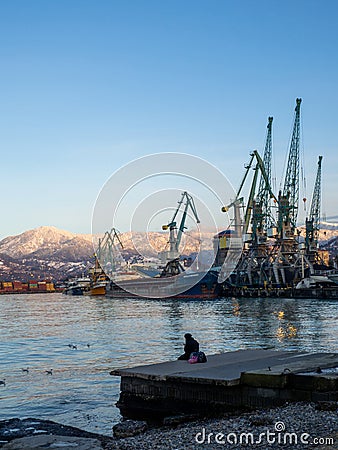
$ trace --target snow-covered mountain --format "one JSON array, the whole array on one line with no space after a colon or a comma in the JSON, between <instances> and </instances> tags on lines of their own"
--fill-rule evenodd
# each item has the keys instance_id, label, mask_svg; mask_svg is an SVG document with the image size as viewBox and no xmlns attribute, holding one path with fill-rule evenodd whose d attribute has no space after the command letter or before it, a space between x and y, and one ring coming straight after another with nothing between
<instances>
[{"instance_id":1,"label":"snow-covered mountain","mask_svg":"<svg viewBox=\"0 0 338 450\"><path fill-rule=\"evenodd\" d=\"M19 280L52 278L54 280L59 280L85 273L94 263L94 249L90 235L77 234L55 228L51 226L43 226L14 236L10 236L0 241L0 280ZM168 248L168 233L161 232L139 233L122 233L121 238L123 245L122 253L129 258L137 253L148 257L154 256L158 253ZM202 250L211 250L213 233L203 233L199 235L193 231L185 234L182 240L181 254L189 255L197 251L202 240ZM320 239L324 245L329 243L330 249L336 248L338 240L338 224L332 223L322 223L320 234Z\"/></svg>"},{"instance_id":2,"label":"snow-covered mountain","mask_svg":"<svg viewBox=\"0 0 338 450\"><path fill-rule=\"evenodd\" d=\"M85 273L93 264L94 247L92 243L91 235L76 234L49 226L42 226L15 236L10 236L0 241L0 279L13 279L26 280L32 278L40 279L51 278L59 280ZM129 257L136 254L141 254L145 256L155 255L159 252L165 250L168 244L168 233L151 232L147 235L140 232L122 234L121 239L123 246L122 253ZM187 234L182 238L182 252L188 255L196 251L200 241L195 233ZM213 233L204 233L202 237L203 243L203 249L211 249Z\"/></svg>"},{"instance_id":3,"label":"snow-covered mountain","mask_svg":"<svg viewBox=\"0 0 338 450\"><path fill-rule=\"evenodd\" d=\"M76 239L77 243L88 248L88 244L91 245L91 240L90 235L79 235L66 231L57 229L56 227L50 226L40 226L42 227L27 231L15 236L10 236L0 241L0 253L4 253L14 258L30 255L35 252L50 253L59 250L63 247L71 245L72 247L72 240Z\"/></svg>"},{"instance_id":4,"label":"snow-covered mountain","mask_svg":"<svg viewBox=\"0 0 338 450\"><path fill-rule=\"evenodd\" d=\"M78 235L49 226L44 226L30 230L15 236L10 236L0 241L0 279L20 279L24 280L32 278L41 279L47 278L62 279L80 274L93 265L93 255L94 251L90 236L84 235Z\"/></svg>"}]
</instances>

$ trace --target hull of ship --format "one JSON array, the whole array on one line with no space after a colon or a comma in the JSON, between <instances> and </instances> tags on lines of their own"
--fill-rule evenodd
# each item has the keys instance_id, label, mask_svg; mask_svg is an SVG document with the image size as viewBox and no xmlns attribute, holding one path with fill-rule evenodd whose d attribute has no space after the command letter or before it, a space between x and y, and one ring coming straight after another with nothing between
<instances>
[{"instance_id":1,"label":"hull of ship","mask_svg":"<svg viewBox=\"0 0 338 450\"><path fill-rule=\"evenodd\" d=\"M84 289L81 287L70 287L72 288L68 288L64 289L63 294L68 295L83 295Z\"/></svg>"},{"instance_id":2,"label":"hull of ship","mask_svg":"<svg viewBox=\"0 0 338 450\"><path fill-rule=\"evenodd\" d=\"M106 293L106 285L100 285L96 286L92 286L89 292L90 295L93 296L104 296Z\"/></svg>"},{"instance_id":3,"label":"hull of ship","mask_svg":"<svg viewBox=\"0 0 338 450\"><path fill-rule=\"evenodd\" d=\"M219 297L219 286L217 282L217 274L208 272L199 282L200 274L193 274L180 279L181 285L176 294L173 294L173 281L171 277L165 278L142 279L134 280L121 281L117 284L112 282L109 287L107 285L106 295L110 297L119 298L167 298L190 299L213 299ZM192 282L192 276L195 276L197 281L195 285ZM185 282L188 288L184 289L184 284Z\"/></svg>"}]
</instances>

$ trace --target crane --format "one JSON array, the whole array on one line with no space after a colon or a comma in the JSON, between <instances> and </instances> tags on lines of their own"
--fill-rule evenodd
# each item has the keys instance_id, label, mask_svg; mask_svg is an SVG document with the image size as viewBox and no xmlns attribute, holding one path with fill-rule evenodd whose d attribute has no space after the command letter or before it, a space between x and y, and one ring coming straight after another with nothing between
<instances>
[{"instance_id":1,"label":"crane","mask_svg":"<svg viewBox=\"0 0 338 450\"><path fill-rule=\"evenodd\" d=\"M318 164L316 178L313 191L311 203L309 216L306 220L306 238L305 240L307 253L311 262L314 262L318 241L319 228L320 222L321 191L321 174L322 156L319 156L318 160Z\"/></svg>"},{"instance_id":2,"label":"crane","mask_svg":"<svg viewBox=\"0 0 338 450\"><path fill-rule=\"evenodd\" d=\"M305 269L312 269L311 263L307 257L301 250L301 246L298 240L300 235L300 231L296 229L298 213L299 193L299 167L300 131L301 127L300 122L300 108L302 100L297 97L296 102L294 121L291 141L289 150L285 177L283 189L279 191L278 200L278 216L277 227L278 235L276 243L273 248L272 265L275 281L277 285L290 286L298 282L303 276Z\"/></svg>"},{"instance_id":3,"label":"crane","mask_svg":"<svg viewBox=\"0 0 338 450\"><path fill-rule=\"evenodd\" d=\"M255 199L258 181L258 175L261 174L261 186L264 186L261 191L267 196L268 200L273 199L277 203L277 199L273 193L270 185L270 181L266 172L264 163L257 150L255 150L250 154L251 158L248 164L245 166L246 170L245 174L238 190L234 201L227 206L223 206L222 211L226 212L230 207L234 207L235 212L236 236L242 238L242 234L246 242L250 241L251 245L249 248L244 247L242 254L232 279L235 279L236 284L252 284L252 272L256 272L261 279L261 266L267 256L267 249L262 249L261 246L255 244L262 244L258 237L257 223L255 219L257 218L257 205ZM240 197L243 187L248 175L249 171L253 166L254 174L251 184L250 191L244 215L244 223L240 225L240 217L239 210L244 200ZM247 234L249 229L251 219L252 217L252 235Z\"/></svg>"},{"instance_id":4,"label":"crane","mask_svg":"<svg viewBox=\"0 0 338 450\"><path fill-rule=\"evenodd\" d=\"M294 235L298 213L299 191L299 158L300 136L300 107L302 99L298 97L296 100L295 115L292 135L289 152L283 190L279 192L279 197L278 230L282 238L289 238Z\"/></svg>"},{"instance_id":5,"label":"crane","mask_svg":"<svg viewBox=\"0 0 338 450\"><path fill-rule=\"evenodd\" d=\"M102 239L99 240L99 245L95 256L105 273L111 275L115 272L117 260L117 255L119 255L117 248L118 244L123 250L123 245L120 238L119 233L114 227L110 231L106 231Z\"/></svg>"},{"instance_id":6,"label":"crane","mask_svg":"<svg viewBox=\"0 0 338 450\"><path fill-rule=\"evenodd\" d=\"M241 193L249 172L253 165L254 160L256 161L256 165L254 168L254 176L252 181L248 200L245 212L243 231L243 235L247 233L249 228L252 210L254 206L254 201L259 171L260 171L263 182L269 198L273 198L277 203L277 199L273 193L271 188L270 183L268 176L266 172L264 163L257 150L255 150L250 154L251 158L249 162L245 167L246 171L236 195L236 198L230 205L221 207L223 212L227 212L230 207L234 206L239 203Z\"/></svg>"},{"instance_id":7,"label":"crane","mask_svg":"<svg viewBox=\"0 0 338 450\"><path fill-rule=\"evenodd\" d=\"M185 224L189 209L192 213L197 223L200 223L194 201L191 195L184 191L179 201L175 212L170 222L161 227L164 231L169 229L169 251L162 252L161 256L167 264L161 276L170 276L175 275L184 270L179 263L180 252L179 249L183 233L186 228ZM178 214L182 209L183 205L183 209L182 216L177 230L177 220Z\"/></svg>"},{"instance_id":8,"label":"crane","mask_svg":"<svg viewBox=\"0 0 338 450\"><path fill-rule=\"evenodd\" d=\"M263 163L266 175L266 178L261 174L258 191L253 210L253 234L265 232L272 226L274 221L272 219L270 202L271 198L270 189L271 191L271 170L272 148L272 127L273 117L268 117L267 133L265 147L263 157Z\"/></svg>"}]
</instances>

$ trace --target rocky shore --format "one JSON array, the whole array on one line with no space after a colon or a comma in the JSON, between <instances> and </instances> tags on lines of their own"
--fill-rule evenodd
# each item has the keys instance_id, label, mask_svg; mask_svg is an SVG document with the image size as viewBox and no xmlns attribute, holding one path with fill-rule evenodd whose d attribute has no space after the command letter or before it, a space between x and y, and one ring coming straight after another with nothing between
<instances>
[{"instance_id":1,"label":"rocky shore","mask_svg":"<svg viewBox=\"0 0 338 450\"><path fill-rule=\"evenodd\" d=\"M106 449L126 450L133 449L146 450L157 449L178 450L213 449L271 448L296 449L306 448L331 449L338 449L338 403L334 402L327 403L323 402L318 404L294 403L277 408L252 412L209 420L201 420L180 425L175 428L152 429L141 435L123 439L107 445Z\"/></svg>"},{"instance_id":2,"label":"rocky shore","mask_svg":"<svg viewBox=\"0 0 338 450\"><path fill-rule=\"evenodd\" d=\"M161 449L165 450L228 449L257 448L261 449L280 448L292 450L309 448L326 450L338 449L338 402L321 402L319 403L292 403L281 407L244 413L236 415L228 415L215 419L201 419L175 426L164 426L160 428L147 428L142 424L131 424L132 432L141 433L134 436L121 438L97 435L73 428L51 422L32 419L19 420L15 419L0 422L0 447L4 450L35 450L62 447L63 449L92 450L146 450Z\"/></svg>"}]
</instances>

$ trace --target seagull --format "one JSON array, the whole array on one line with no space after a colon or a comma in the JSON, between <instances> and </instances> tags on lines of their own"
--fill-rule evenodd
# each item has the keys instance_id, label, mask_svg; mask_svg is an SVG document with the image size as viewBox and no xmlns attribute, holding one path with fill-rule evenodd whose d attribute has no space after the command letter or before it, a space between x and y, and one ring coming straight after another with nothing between
<instances>
[{"instance_id":1,"label":"seagull","mask_svg":"<svg viewBox=\"0 0 338 450\"><path fill-rule=\"evenodd\" d=\"M45 371L47 375L52 375L53 373L53 369L49 369L51 370L47 370Z\"/></svg>"},{"instance_id":2,"label":"seagull","mask_svg":"<svg viewBox=\"0 0 338 450\"><path fill-rule=\"evenodd\" d=\"M4 380L0 380L0 385L6 386L4 385L6 385L5 380L4 378Z\"/></svg>"},{"instance_id":3,"label":"seagull","mask_svg":"<svg viewBox=\"0 0 338 450\"><path fill-rule=\"evenodd\" d=\"M28 368L24 368L20 369L23 371L21 372L28 373L29 373L29 368L27 367Z\"/></svg>"}]
</instances>

